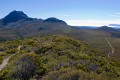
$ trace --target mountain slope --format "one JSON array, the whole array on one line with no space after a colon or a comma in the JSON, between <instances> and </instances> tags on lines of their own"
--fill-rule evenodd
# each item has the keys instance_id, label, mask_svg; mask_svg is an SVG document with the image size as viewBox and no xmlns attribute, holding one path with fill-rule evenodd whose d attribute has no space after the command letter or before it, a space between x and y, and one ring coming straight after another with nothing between
<instances>
[{"instance_id":1,"label":"mountain slope","mask_svg":"<svg viewBox=\"0 0 120 80\"><path fill-rule=\"evenodd\" d=\"M21 41L15 41L3 43L1 43L0 48L2 48L4 53L2 55L6 54L7 55L15 54L17 51L18 46L22 45L21 46L20 52L11 58L6 68L0 72L0 79L2 80L11 79L15 80L14 79L26 80L35 79L40 80L38 79L47 80L56 80L54 79L64 80L68 79L71 80L84 79L82 80L88 79L101 80L119 80L120 76L120 64L107 58L103 53L90 47L89 45L81 42L72 38L66 36L60 35L53 35L51 36L40 36L28 38Z\"/></svg>"},{"instance_id":2,"label":"mountain slope","mask_svg":"<svg viewBox=\"0 0 120 80\"><path fill-rule=\"evenodd\" d=\"M119 46L120 42L120 38L117 36L119 36L119 32L113 31L111 34L111 31L107 31L96 29L89 29L85 30L87 29L83 29L75 28L74 27L70 30L72 31L67 35L69 35L75 38L88 43L89 44L93 47L102 51L105 53L106 53L106 55L110 53L111 49L108 44L105 38L109 38L109 40L114 48L115 49L115 53L109 57L115 60L120 61L120 57L119 59L120 53L120 49L119 51L120 47L120 44ZM114 35L112 34L115 33Z\"/></svg>"}]
</instances>

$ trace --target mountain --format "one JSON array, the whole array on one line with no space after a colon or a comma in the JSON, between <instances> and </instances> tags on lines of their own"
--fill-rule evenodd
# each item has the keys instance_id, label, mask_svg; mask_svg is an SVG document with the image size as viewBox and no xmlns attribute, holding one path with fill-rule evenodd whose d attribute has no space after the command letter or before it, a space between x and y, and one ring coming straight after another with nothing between
<instances>
[{"instance_id":1,"label":"mountain","mask_svg":"<svg viewBox=\"0 0 120 80\"><path fill-rule=\"evenodd\" d=\"M27 36L31 36L39 34L56 34L54 33L59 34L66 33L70 32L71 28L70 30L70 26L66 25L68 24L62 20L58 19L53 17L45 19L46 20L41 19L33 18L28 17L24 12L20 11L13 11L11 12L6 16L2 19L0 21L0 38L1 36L2 40L9 39L7 40L12 40L20 38L23 38Z\"/></svg>"},{"instance_id":2,"label":"mountain","mask_svg":"<svg viewBox=\"0 0 120 80\"><path fill-rule=\"evenodd\" d=\"M2 19L4 25L6 25L13 22L16 22L23 19L30 19L28 16L21 11L13 11L11 12L6 16Z\"/></svg>"}]
</instances>

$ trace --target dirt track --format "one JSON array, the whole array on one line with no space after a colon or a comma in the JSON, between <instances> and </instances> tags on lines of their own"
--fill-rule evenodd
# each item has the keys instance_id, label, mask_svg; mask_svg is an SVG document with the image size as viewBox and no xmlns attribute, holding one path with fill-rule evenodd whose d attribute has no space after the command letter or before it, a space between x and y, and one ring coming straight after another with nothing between
<instances>
[{"instance_id":1,"label":"dirt track","mask_svg":"<svg viewBox=\"0 0 120 80\"><path fill-rule=\"evenodd\" d=\"M106 40L108 43L111 49L111 51L108 55L109 58L110 56L110 54L114 54L115 51L113 46L111 44L109 40L108 39L107 37Z\"/></svg>"},{"instance_id":2,"label":"dirt track","mask_svg":"<svg viewBox=\"0 0 120 80\"><path fill-rule=\"evenodd\" d=\"M0 66L0 71L4 69L8 63L8 62L10 58L18 53L19 53L19 51L21 47L22 46L18 46L18 49L17 47L18 52L15 54L10 55L9 57L5 58Z\"/></svg>"}]
</instances>

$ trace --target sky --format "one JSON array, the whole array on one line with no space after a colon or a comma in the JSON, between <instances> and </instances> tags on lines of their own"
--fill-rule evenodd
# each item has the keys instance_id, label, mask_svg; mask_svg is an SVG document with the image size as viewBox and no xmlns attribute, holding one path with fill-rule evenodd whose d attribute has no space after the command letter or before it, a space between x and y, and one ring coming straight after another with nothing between
<instances>
[{"instance_id":1,"label":"sky","mask_svg":"<svg viewBox=\"0 0 120 80\"><path fill-rule=\"evenodd\" d=\"M22 11L30 17L36 18L40 18L45 19L49 17L55 17L62 20L66 21L69 25L80 26L101 26L111 24L120 24L120 0L0 0L0 18L2 18L8 14L10 12L14 10L21 11Z\"/></svg>"}]
</instances>

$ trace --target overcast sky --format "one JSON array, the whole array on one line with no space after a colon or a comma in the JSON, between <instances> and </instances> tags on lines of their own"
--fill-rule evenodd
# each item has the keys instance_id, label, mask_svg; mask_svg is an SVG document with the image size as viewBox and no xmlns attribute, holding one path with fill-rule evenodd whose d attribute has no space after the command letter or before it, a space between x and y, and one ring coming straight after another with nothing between
<instances>
[{"instance_id":1,"label":"overcast sky","mask_svg":"<svg viewBox=\"0 0 120 80\"><path fill-rule=\"evenodd\" d=\"M10 12L14 10L22 11L30 17L38 18L42 18L45 19L49 17L55 17L66 21L68 24L72 25L76 25L93 26L99 26L111 24L119 24L120 22L120 0L0 0L0 18L2 18L8 14Z\"/></svg>"}]
</instances>

